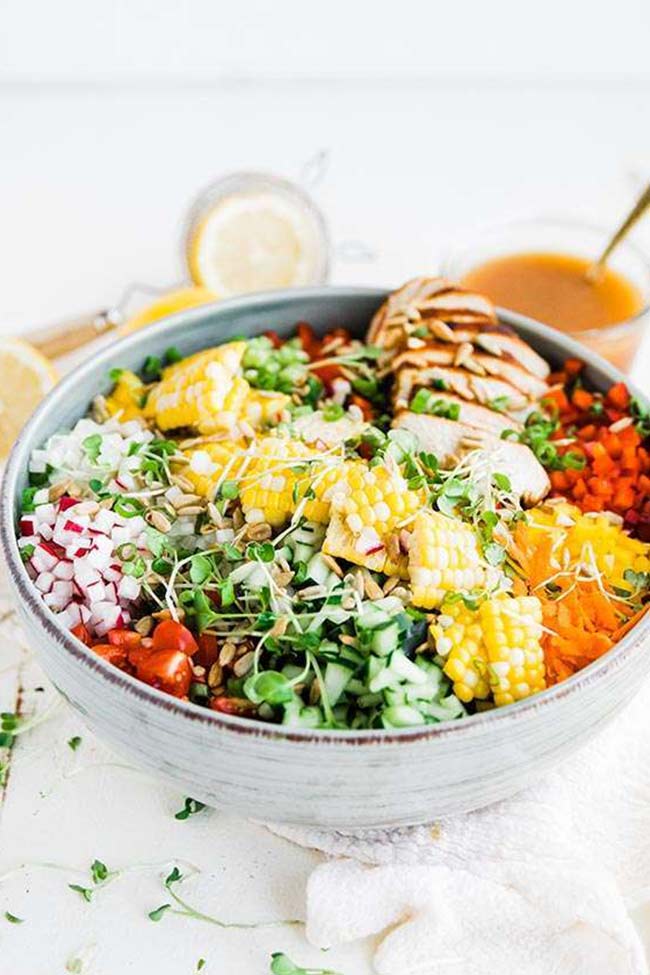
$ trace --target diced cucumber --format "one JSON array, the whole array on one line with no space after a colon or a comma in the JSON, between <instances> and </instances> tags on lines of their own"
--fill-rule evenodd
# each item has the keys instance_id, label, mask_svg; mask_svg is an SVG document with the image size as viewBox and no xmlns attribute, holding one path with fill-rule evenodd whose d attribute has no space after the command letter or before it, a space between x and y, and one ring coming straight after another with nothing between
<instances>
[{"instance_id":1,"label":"diced cucumber","mask_svg":"<svg viewBox=\"0 0 650 975\"><path fill-rule=\"evenodd\" d=\"M401 600L394 596L389 595L375 601L371 605L376 608L382 610L392 616L396 613L401 613L403 610L403 604Z\"/></svg>"},{"instance_id":2,"label":"diced cucumber","mask_svg":"<svg viewBox=\"0 0 650 975\"><path fill-rule=\"evenodd\" d=\"M365 660L365 656L361 653L357 649L346 644L341 644L339 654L341 660L346 660L353 664L358 665L362 664Z\"/></svg>"},{"instance_id":3,"label":"diced cucumber","mask_svg":"<svg viewBox=\"0 0 650 975\"><path fill-rule=\"evenodd\" d=\"M395 650L390 657L389 666L392 671L404 680L414 684L423 684L427 682L427 674L412 661L400 650Z\"/></svg>"},{"instance_id":4,"label":"diced cucumber","mask_svg":"<svg viewBox=\"0 0 650 975\"><path fill-rule=\"evenodd\" d=\"M378 692L390 687L395 687L399 685L400 681L399 675L385 665L384 668L371 679L368 683L368 690L372 693Z\"/></svg>"},{"instance_id":5,"label":"diced cucumber","mask_svg":"<svg viewBox=\"0 0 650 975\"><path fill-rule=\"evenodd\" d=\"M315 552L314 547L308 544L298 542L293 546L294 556L294 562L296 563L300 562L309 563Z\"/></svg>"},{"instance_id":6,"label":"diced cucumber","mask_svg":"<svg viewBox=\"0 0 650 975\"><path fill-rule=\"evenodd\" d=\"M229 577L233 584L242 584L246 590L258 590L268 586L269 582L268 577L261 564L257 562L246 562L236 568L230 573Z\"/></svg>"},{"instance_id":7,"label":"diced cucumber","mask_svg":"<svg viewBox=\"0 0 650 975\"><path fill-rule=\"evenodd\" d=\"M407 703L405 691L402 687L391 687L385 689L383 693L384 700L387 706L390 707L398 706Z\"/></svg>"},{"instance_id":8,"label":"diced cucumber","mask_svg":"<svg viewBox=\"0 0 650 975\"><path fill-rule=\"evenodd\" d=\"M357 702L360 707L365 709L374 707L383 704L383 695L380 693L373 693L375 694L368 693L358 697Z\"/></svg>"},{"instance_id":9,"label":"diced cucumber","mask_svg":"<svg viewBox=\"0 0 650 975\"><path fill-rule=\"evenodd\" d=\"M385 661L379 657L370 655L367 659L365 671L367 681L369 682L385 669L386 665Z\"/></svg>"},{"instance_id":10,"label":"diced cucumber","mask_svg":"<svg viewBox=\"0 0 650 975\"><path fill-rule=\"evenodd\" d=\"M293 532L291 536L292 540L298 543L303 543L315 548L319 546L324 536L324 531L323 527L314 523L309 522L304 524Z\"/></svg>"},{"instance_id":11,"label":"diced cucumber","mask_svg":"<svg viewBox=\"0 0 650 975\"><path fill-rule=\"evenodd\" d=\"M352 678L348 683L346 688L346 692L355 696L361 695L365 693L367 688L365 683L357 678Z\"/></svg>"},{"instance_id":12,"label":"diced cucumber","mask_svg":"<svg viewBox=\"0 0 650 975\"><path fill-rule=\"evenodd\" d=\"M425 719L424 715L414 708L405 705L387 708L382 715L382 720L384 727L391 728L412 727L425 724Z\"/></svg>"},{"instance_id":13,"label":"diced cucumber","mask_svg":"<svg viewBox=\"0 0 650 975\"><path fill-rule=\"evenodd\" d=\"M307 575L316 585L326 585L333 574L331 570L325 562L320 552L316 552L310 559L307 566Z\"/></svg>"},{"instance_id":14,"label":"diced cucumber","mask_svg":"<svg viewBox=\"0 0 650 975\"><path fill-rule=\"evenodd\" d=\"M364 602L362 611L358 616L356 622L357 628L362 630L375 629L381 626L385 626L391 622L391 616L372 603Z\"/></svg>"},{"instance_id":15,"label":"diced cucumber","mask_svg":"<svg viewBox=\"0 0 650 975\"><path fill-rule=\"evenodd\" d=\"M320 708L313 706L311 707L303 706L301 700L297 699L290 702L284 706L284 710L282 724L291 727L316 728L322 724L323 718Z\"/></svg>"},{"instance_id":16,"label":"diced cucumber","mask_svg":"<svg viewBox=\"0 0 650 975\"><path fill-rule=\"evenodd\" d=\"M277 550L277 557L284 558L287 562L291 563L294 556L294 552L292 548L288 545L284 545Z\"/></svg>"},{"instance_id":17,"label":"diced cucumber","mask_svg":"<svg viewBox=\"0 0 650 975\"><path fill-rule=\"evenodd\" d=\"M335 706L352 676L353 670L346 663L329 660L325 669L324 680L325 690L331 706Z\"/></svg>"},{"instance_id":18,"label":"diced cucumber","mask_svg":"<svg viewBox=\"0 0 650 975\"><path fill-rule=\"evenodd\" d=\"M372 651L377 654L384 657L396 650L398 646L399 636L399 625L395 622L390 622L380 627L374 629L370 644Z\"/></svg>"}]
</instances>

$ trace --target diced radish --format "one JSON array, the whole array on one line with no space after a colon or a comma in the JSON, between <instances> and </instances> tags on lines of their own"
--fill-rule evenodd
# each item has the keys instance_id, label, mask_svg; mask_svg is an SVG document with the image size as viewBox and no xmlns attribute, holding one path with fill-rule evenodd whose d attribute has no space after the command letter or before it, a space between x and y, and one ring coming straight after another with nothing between
<instances>
[{"instance_id":1,"label":"diced radish","mask_svg":"<svg viewBox=\"0 0 650 975\"><path fill-rule=\"evenodd\" d=\"M65 495L59 499L58 503L58 507L60 512L65 512L69 508L73 507L79 503L78 499Z\"/></svg>"},{"instance_id":2,"label":"diced radish","mask_svg":"<svg viewBox=\"0 0 650 975\"><path fill-rule=\"evenodd\" d=\"M35 506L43 505L48 503L49 499L49 488L45 487L40 489L36 491L33 498L33 502Z\"/></svg>"},{"instance_id":3,"label":"diced radish","mask_svg":"<svg viewBox=\"0 0 650 975\"><path fill-rule=\"evenodd\" d=\"M106 592L104 583L100 581L96 581L91 584L86 586L86 596L90 605L105 600L106 596Z\"/></svg>"},{"instance_id":4,"label":"diced radish","mask_svg":"<svg viewBox=\"0 0 650 975\"><path fill-rule=\"evenodd\" d=\"M39 524L44 522L50 524L54 524L56 520L56 509L54 505L55 504L45 503L36 507L34 514L35 519Z\"/></svg>"},{"instance_id":5,"label":"diced radish","mask_svg":"<svg viewBox=\"0 0 650 975\"><path fill-rule=\"evenodd\" d=\"M123 576L123 577L119 584L117 591L120 598L133 601L139 598L141 587L137 580L130 576Z\"/></svg>"},{"instance_id":6,"label":"diced radish","mask_svg":"<svg viewBox=\"0 0 650 975\"><path fill-rule=\"evenodd\" d=\"M59 615L59 621L68 628L78 625L82 620L82 607L81 607L74 603L69 603Z\"/></svg>"},{"instance_id":7,"label":"diced radish","mask_svg":"<svg viewBox=\"0 0 650 975\"><path fill-rule=\"evenodd\" d=\"M32 544L35 548L39 541L39 537L34 535L24 536L18 539L17 543L20 549Z\"/></svg>"},{"instance_id":8,"label":"diced radish","mask_svg":"<svg viewBox=\"0 0 650 975\"><path fill-rule=\"evenodd\" d=\"M89 608L82 604L78 606L81 620L84 624L88 623L91 617L91 612Z\"/></svg>"},{"instance_id":9,"label":"diced radish","mask_svg":"<svg viewBox=\"0 0 650 975\"><path fill-rule=\"evenodd\" d=\"M95 531L108 535L115 524L115 520L113 512L107 509L100 509L93 522L93 527Z\"/></svg>"},{"instance_id":10,"label":"diced radish","mask_svg":"<svg viewBox=\"0 0 650 975\"><path fill-rule=\"evenodd\" d=\"M73 587L71 581L59 580L55 580L52 587L52 592L64 597L65 601L69 601L72 599L73 591Z\"/></svg>"},{"instance_id":11,"label":"diced radish","mask_svg":"<svg viewBox=\"0 0 650 975\"><path fill-rule=\"evenodd\" d=\"M121 572L116 566L112 565L103 571L103 577L105 581L112 583L118 583L122 576Z\"/></svg>"},{"instance_id":12,"label":"diced radish","mask_svg":"<svg viewBox=\"0 0 650 975\"><path fill-rule=\"evenodd\" d=\"M36 524L35 519L22 516L20 520L19 526L22 535L34 535L36 530Z\"/></svg>"},{"instance_id":13,"label":"diced radish","mask_svg":"<svg viewBox=\"0 0 650 975\"><path fill-rule=\"evenodd\" d=\"M106 583L104 589L105 587L105 599L110 602L117 603L118 599L117 594L117 586L113 583Z\"/></svg>"},{"instance_id":14,"label":"diced radish","mask_svg":"<svg viewBox=\"0 0 650 975\"><path fill-rule=\"evenodd\" d=\"M111 539L103 535L99 535L94 540L94 545L99 552L106 553L111 556L113 549L113 543Z\"/></svg>"},{"instance_id":15,"label":"diced radish","mask_svg":"<svg viewBox=\"0 0 650 975\"><path fill-rule=\"evenodd\" d=\"M64 559L58 562L52 571L55 577L55 578L63 580L72 580L73 576L73 563Z\"/></svg>"},{"instance_id":16,"label":"diced radish","mask_svg":"<svg viewBox=\"0 0 650 975\"><path fill-rule=\"evenodd\" d=\"M87 559L88 563L101 572L103 572L110 566L111 560L111 554L99 551L100 550L94 550L88 553Z\"/></svg>"},{"instance_id":17,"label":"diced radish","mask_svg":"<svg viewBox=\"0 0 650 975\"><path fill-rule=\"evenodd\" d=\"M68 519L65 521L64 528L65 531L74 532L81 534L83 531L83 527L81 523Z\"/></svg>"},{"instance_id":18,"label":"diced radish","mask_svg":"<svg viewBox=\"0 0 650 975\"><path fill-rule=\"evenodd\" d=\"M55 580L54 575L48 571L41 571L35 581L35 585L41 592L45 593L50 591Z\"/></svg>"},{"instance_id":19,"label":"diced radish","mask_svg":"<svg viewBox=\"0 0 650 975\"><path fill-rule=\"evenodd\" d=\"M92 584L100 581L100 574L95 568L88 564L87 559L75 559L73 564L74 572L73 577L80 587L85 588Z\"/></svg>"},{"instance_id":20,"label":"diced radish","mask_svg":"<svg viewBox=\"0 0 650 975\"><path fill-rule=\"evenodd\" d=\"M48 459L48 454L46 450L40 449L34 449L31 454L29 466L29 471L32 473L45 473L47 469Z\"/></svg>"},{"instance_id":21,"label":"diced radish","mask_svg":"<svg viewBox=\"0 0 650 975\"><path fill-rule=\"evenodd\" d=\"M35 568L39 571L51 571L58 561L57 556L53 555L44 547L44 543L39 543L36 548L32 560Z\"/></svg>"},{"instance_id":22,"label":"diced radish","mask_svg":"<svg viewBox=\"0 0 650 975\"><path fill-rule=\"evenodd\" d=\"M117 525L112 529L112 539L115 547L117 547L125 542L130 541L130 534L127 528Z\"/></svg>"}]
</instances>

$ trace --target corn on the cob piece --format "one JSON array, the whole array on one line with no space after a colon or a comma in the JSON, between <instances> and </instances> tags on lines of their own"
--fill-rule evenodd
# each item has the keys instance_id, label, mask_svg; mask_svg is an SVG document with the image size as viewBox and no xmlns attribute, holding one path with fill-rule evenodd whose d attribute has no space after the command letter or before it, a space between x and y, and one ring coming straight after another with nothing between
<instances>
[{"instance_id":1,"label":"corn on the cob piece","mask_svg":"<svg viewBox=\"0 0 650 975\"><path fill-rule=\"evenodd\" d=\"M429 628L439 655L446 658L444 671L454 682L454 693L464 704L474 699L485 699L489 697L490 691L487 666L488 662L481 624L476 611L470 610L462 601L443 607L444 612Z\"/></svg>"},{"instance_id":2,"label":"corn on the cob piece","mask_svg":"<svg viewBox=\"0 0 650 975\"><path fill-rule=\"evenodd\" d=\"M565 569L570 570L581 564L586 572L601 573L607 584L632 593L634 586L624 578L625 571L631 569L638 573L650 573L650 545L628 535L619 524L613 521L605 514L583 514L579 508L568 503L554 503L530 511L527 527L531 530L537 529L541 532L551 532L558 571Z\"/></svg>"},{"instance_id":3,"label":"corn on the cob piece","mask_svg":"<svg viewBox=\"0 0 650 975\"><path fill-rule=\"evenodd\" d=\"M485 587L492 577L482 564L476 535L470 526L437 512L425 510L418 513L413 523L409 551L408 569L411 581L413 604L428 609L437 608L447 592L464 591Z\"/></svg>"},{"instance_id":4,"label":"corn on the cob piece","mask_svg":"<svg viewBox=\"0 0 650 975\"><path fill-rule=\"evenodd\" d=\"M540 601L534 596L515 597L503 595L483 601L477 609L470 610L461 602L444 608L444 614L430 627L438 653L446 659L443 670L454 682L454 691L462 702L486 698L491 693L497 707L509 704L542 690L546 687L543 649L541 645L542 625L542 609Z\"/></svg>"},{"instance_id":5,"label":"corn on the cob piece","mask_svg":"<svg viewBox=\"0 0 650 975\"><path fill-rule=\"evenodd\" d=\"M265 521L277 528L287 521L295 510L300 499L307 489L313 476L312 469L314 458L319 455L300 442L269 436L255 441L249 466L239 480L239 495L246 522L253 523Z\"/></svg>"},{"instance_id":6,"label":"corn on the cob piece","mask_svg":"<svg viewBox=\"0 0 650 975\"><path fill-rule=\"evenodd\" d=\"M212 500L219 481L223 479L232 480L237 480L246 461L246 446L244 441L235 442L231 441L219 441L205 444L199 447L186 451L189 463L181 468L181 474L192 483L195 493Z\"/></svg>"},{"instance_id":7,"label":"corn on the cob piece","mask_svg":"<svg viewBox=\"0 0 650 975\"><path fill-rule=\"evenodd\" d=\"M106 408L111 416L119 413L121 421L126 421L139 418L143 416L141 405L144 392L144 385L141 379L134 373L128 370L121 370L113 391L106 399Z\"/></svg>"},{"instance_id":8,"label":"corn on the cob piece","mask_svg":"<svg viewBox=\"0 0 650 975\"><path fill-rule=\"evenodd\" d=\"M397 537L401 523L406 522L422 506L423 500L419 492L411 491L400 472L391 467L378 466L371 468L362 463L354 463L347 466L345 473L345 488L334 497L330 523L323 546L324 552L347 560L370 569L398 574L405 569L405 561L400 555Z\"/></svg>"},{"instance_id":9,"label":"corn on the cob piece","mask_svg":"<svg viewBox=\"0 0 650 975\"><path fill-rule=\"evenodd\" d=\"M287 408L292 399L282 392L260 390L251 388L245 400L243 412L245 418L253 427L258 428L266 424L278 421L283 410Z\"/></svg>"},{"instance_id":10,"label":"corn on the cob piece","mask_svg":"<svg viewBox=\"0 0 650 975\"><path fill-rule=\"evenodd\" d=\"M322 463L315 464L311 472L311 480L309 484L314 496L305 501L304 514L307 519L324 525L330 521L332 505L340 504L350 489L350 481L354 472L368 470L363 461L349 460L343 461L334 457Z\"/></svg>"},{"instance_id":11,"label":"corn on the cob piece","mask_svg":"<svg viewBox=\"0 0 650 975\"><path fill-rule=\"evenodd\" d=\"M182 427L192 427L204 435L232 429L241 413L250 388L247 382L237 374L245 348L245 342L233 342L194 356L172 366L166 371L162 379L150 392L144 411L146 418L154 419L161 431Z\"/></svg>"}]
</instances>

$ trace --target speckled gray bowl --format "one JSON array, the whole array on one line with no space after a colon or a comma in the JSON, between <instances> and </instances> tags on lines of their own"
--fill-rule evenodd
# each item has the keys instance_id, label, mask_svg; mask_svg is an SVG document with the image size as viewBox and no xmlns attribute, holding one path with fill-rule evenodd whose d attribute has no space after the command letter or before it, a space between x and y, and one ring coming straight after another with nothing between
<instances>
[{"instance_id":1,"label":"speckled gray bowl","mask_svg":"<svg viewBox=\"0 0 650 975\"><path fill-rule=\"evenodd\" d=\"M242 298L182 313L116 343L68 376L48 397L24 429L13 450L3 483L1 517L2 543L20 616L29 638L49 676L94 732L137 765L171 781L191 796L254 818L337 828L410 824L484 805L511 794L549 769L603 726L638 689L650 666L649 617L644 618L611 652L569 680L526 701L457 722L397 731L346 732L293 730L218 714L171 698L114 669L63 630L32 587L19 557L13 530L30 451L58 429L70 425L85 412L92 397L108 386L108 369L113 365L138 368L148 353L159 353L173 343L185 354L236 335L252 335L270 327L286 335L299 320L307 320L321 331L342 324L361 335L385 293L377 289L326 287ZM504 311L502 320L512 325L545 356L557 363L570 354L589 358L588 380L600 389L621 378L617 371L555 331Z\"/></svg>"}]
</instances>

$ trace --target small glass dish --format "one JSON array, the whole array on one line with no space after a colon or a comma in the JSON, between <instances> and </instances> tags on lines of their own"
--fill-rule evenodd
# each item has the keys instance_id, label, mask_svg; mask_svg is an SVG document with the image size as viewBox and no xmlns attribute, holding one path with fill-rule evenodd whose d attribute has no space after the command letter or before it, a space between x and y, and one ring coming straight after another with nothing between
<instances>
[{"instance_id":1,"label":"small glass dish","mask_svg":"<svg viewBox=\"0 0 650 975\"><path fill-rule=\"evenodd\" d=\"M488 261L505 256L537 253L567 255L592 260L601 252L611 233L608 229L565 218L542 217L534 219L516 221L478 230L475 242L452 246L442 261L442 274L460 284L467 273ZM624 371L629 372L647 326L650 321L650 260L641 249L628 239L620 243L607 265L637 288L642 300L642 306L638 312L625 320L596 328L561 329ZM526 309L512 306L511 310L527 314Z\"/></svg>"}]
</instances>

